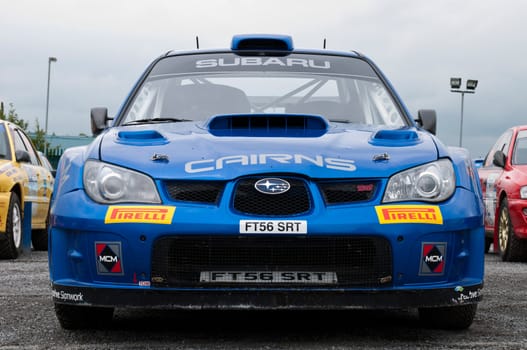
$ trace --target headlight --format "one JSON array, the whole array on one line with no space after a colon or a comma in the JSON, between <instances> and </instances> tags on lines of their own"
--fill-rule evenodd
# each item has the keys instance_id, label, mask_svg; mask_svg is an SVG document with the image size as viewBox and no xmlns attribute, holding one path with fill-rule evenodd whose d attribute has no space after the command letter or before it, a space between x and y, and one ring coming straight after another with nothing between
<instances>
[{"instance_id":1,"label":"headlight","mask_svg":"<svg viewBox=\"0 0 527 350\"><path fill-rule=\"evenodd\" d=\"M443 159L407 170L392 176L389 181L384 195L383 202L409 201L414 200L418 201L439 202L447 199L455 192L456 180L452 164L448 159Z\"/></svg>"},{"instance_id":2,"label":"headlight","mask_svg":"<svg viewBox=\"0 0 527 350\"><path fill-rule=\"evenodd\" d=\"M93 200L100 203L119 203L123 202L156 203L161 203L160 198L153 180L149 177L143 174L127 169L97 161L90 160L85 163L83 177L84 187L89 197Z\"/></svg>"},{"instance_id":3,"label":"headlight","mask_svg":"<svg viewBox=\"0 0 527 350\"><path fill-rule=\"evenodd\" d=\"M520 188L520 198L523 199L527 199L527 186L524 186Z\"/></svg>"}]
</instances>

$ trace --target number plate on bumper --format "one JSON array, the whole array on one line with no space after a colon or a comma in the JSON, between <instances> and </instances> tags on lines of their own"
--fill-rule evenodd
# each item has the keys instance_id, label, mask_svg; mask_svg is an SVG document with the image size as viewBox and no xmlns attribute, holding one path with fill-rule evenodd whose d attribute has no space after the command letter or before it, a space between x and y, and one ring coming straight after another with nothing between
<instances>
[{"instance_id":1,"label":"number plate on bumper","mask_svg":"<svg viewBox=\"0 0 527 350\"><path fill-rule=\"evenodd\" d=\"M271 271L202 271L200 274L200 282L223 283L294 283L317 284L337 284L337 276L335 272L317 272Z\"/></svg>"},{"instance_id":2,"label":"number plate on bumper","mask_svg":"<svg viewBox=\"0 0 527 350\"><path fill-rule=\"evenodd\" d=\"M270 233L275 234L307 234L307 221L303 220L240 220L239 225L239 232L242 233L249 234L262 233L266 234Z\"/></svg>"}]
</instances>

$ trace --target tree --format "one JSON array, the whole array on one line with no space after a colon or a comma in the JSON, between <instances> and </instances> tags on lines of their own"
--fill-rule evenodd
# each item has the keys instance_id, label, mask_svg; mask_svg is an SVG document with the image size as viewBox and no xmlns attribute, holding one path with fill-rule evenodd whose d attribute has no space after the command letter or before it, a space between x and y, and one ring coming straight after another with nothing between
<instances>
[{"instance_id":1,"label":"tree","mask_svg":"<svg viewBox=\"0 0 527 350\"><path fill-rule=\"evenodd\" d=\"M27 131L28 127L28 122L18 117L18 114L17 114L15 109L13 103L9 103L9 110L7 115L5 114L3 101L2 103L1 101L0 112L0 117L1 119L6 120L15 124L25 131Z\"/></svg>"},{"instance_id":2,"label":"tree","mask_svg":"<svg viewBox=\"0 0 527 350\"><path fill-rule=\"evenodd\" d=\"M40 128L39 123L37 118L36 120L36 127L35 132L31 135L31 139L36 149L41 151L44 152L44 150L49 150L50 148L50 143L46 141L45 132L45 130Z\"/></svg>"},{"instance_id":3,"label":"tree","mask_svg":"<svg viewBox=\"0 0 527 350\"><path fill-rule=\"evenodd\" d=\"M17 125L27 133L34 145L37 150L42 151L50 149L50 143L46 141L46 137L45 130L41 129L39 123L37 118L36 120L36 129L34 133L30 133L28 129L29 123L24 120L18 116L14 107L13 103L9 103L9 110L7 114L5 114L4 103L0 101L0 119L9 121ZM59 148L58 146L55 148Z\"/></svg>"}]
</instances>

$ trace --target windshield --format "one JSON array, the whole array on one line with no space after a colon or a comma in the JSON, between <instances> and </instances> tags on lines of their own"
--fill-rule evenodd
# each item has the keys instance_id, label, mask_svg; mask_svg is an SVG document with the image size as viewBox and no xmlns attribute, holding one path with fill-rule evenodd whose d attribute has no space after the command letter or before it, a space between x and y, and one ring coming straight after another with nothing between
<instances>
[{"instance_id":1,"label":"windshield","mask_svg":"<svg viewBox=\"0 0 527 350\"><path fill-rule=\"evenodd\" d=\"M516 142L512 159L512 164L521 165L526 165L527 163L527 130L521 130L520 132L519 130L516 140Z\"/></svg>"},{"instance_id":2,"label":"windshield","mask_svg":"<svg viewBox=\"0 0 527 350\"><path fill-rule=\"evenodd\" d=\"M0 124L0 159L10 159L10 154L9 143L7 137L6 130L4 124Z\"/></svg>"},{"instance_id":3,"label":"windshield","mask_svg":"<svg viewBox=\"0 0 527 350\"><path fill-rule=\"evenodd\" d=\"M120 125L148 122L191 121L206 121L212 116L226 114L305 114L320 115L333 122L384 125L398 127L406 125L405 120L384 85L369 65L364 61L352 57L303 55L298 54L285 57L240 57L233 54L171 56L158 62L140 88L125 115L119 122Z\"/></svg>"}]
</instances>

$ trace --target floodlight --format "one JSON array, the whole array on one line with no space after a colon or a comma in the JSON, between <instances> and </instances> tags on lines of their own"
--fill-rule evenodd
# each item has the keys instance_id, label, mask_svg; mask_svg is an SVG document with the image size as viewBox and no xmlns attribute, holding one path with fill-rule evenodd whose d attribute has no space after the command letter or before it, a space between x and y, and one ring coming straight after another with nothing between
<instances>
[{"instance_id":1,"label":"floodlight","mask_svg":"<svg viewBox=\"0 0 527 350\"><path fill-rule=\"evenodd\" d=\"M471 79L467 80L466 87L469 90L475 90L477 86L478 82L478 80L469 80Z\"/></svg>"},{"instance_id":2,"label":"floodlight","mask_svg":"<svg viewBox=\"0 0 527 350\"><path fill-rule=\"evenodd\" d=\"M462 83L462 79L460 78L450 78L450 84L452 89L458 89L460 88Z\"/></svg>"}]
</instances>

